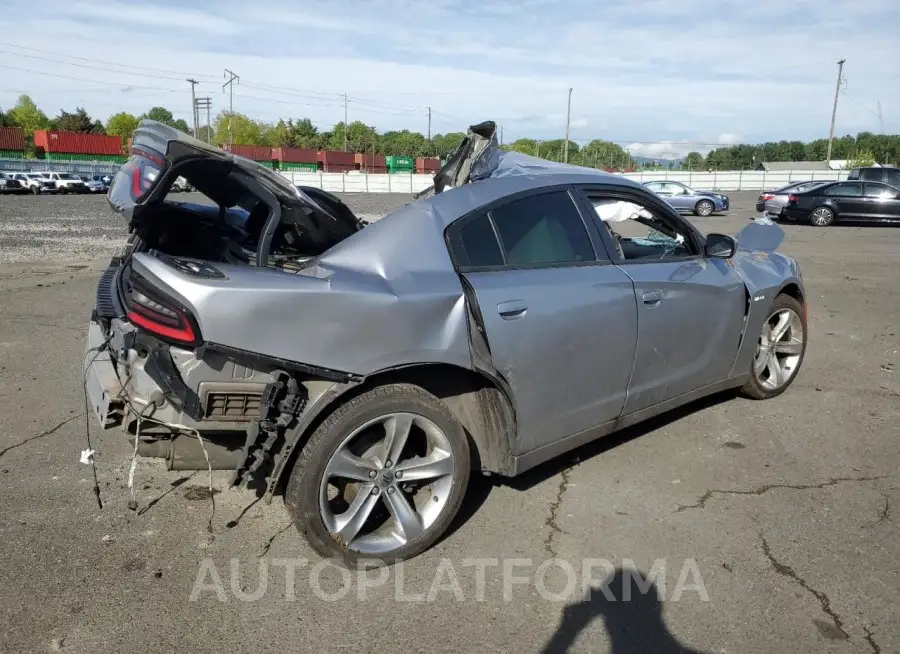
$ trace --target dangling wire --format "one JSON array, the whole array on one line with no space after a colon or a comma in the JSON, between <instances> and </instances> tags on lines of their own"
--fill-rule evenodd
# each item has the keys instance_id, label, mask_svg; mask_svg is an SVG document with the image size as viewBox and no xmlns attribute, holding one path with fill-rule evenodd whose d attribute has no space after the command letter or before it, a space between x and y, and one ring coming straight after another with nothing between
<instances>
[{"instance_id":1,"label":"dangling wire","mask_svg":"<svg viewBox=\"0 0 900 654\"><path fill-rule=\"evenodd\" d=\"M151 400L137 415L137 422L134 440L134 446L128 479L128 487L130 491L130 499L127 507L134 512L137 508L137 504L134 486L134 476L136 469L139 442L141 430L142 422L145 412L152 407L155 411L156 406L156 402Z\"/></svg>"}]
</instances>

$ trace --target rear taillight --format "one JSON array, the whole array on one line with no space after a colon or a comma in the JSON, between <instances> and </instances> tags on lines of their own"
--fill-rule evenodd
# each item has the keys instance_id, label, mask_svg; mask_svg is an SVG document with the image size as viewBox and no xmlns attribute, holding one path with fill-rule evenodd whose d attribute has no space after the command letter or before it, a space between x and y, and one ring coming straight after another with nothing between
<instances>
[{"instance_id":1,"label":"rear taillight","mask_svg":"<svg viewBox=\"0 0 900 654\"><path fill-rule=\"evenodd\" d=\"M760 201L767 201L773 198L774 194L767 193L760 195Z\"/></svg>"},{"instance_id":2,"label":"rear taillight","mask_svg":"<svg viewBox=\"0 0 900 654\"><path fill-rule=\"evenodd\" d=\"M175 301L150 288L139 278L133 278L134 284L127 319L137 326L168 342L186 346L198 346L201 341L198 327L189 313Z\"/></svg>"},{"instance_id":3,"label":"rear taillight","mask_svg":"<svg viewBox=\"0 0 900 654\"><path fill-rule=\"evenodd\" d=\"M796 195L792 194L791 193L788 197L788 202L791 203L796 203L798 199Z\"/></svg>"}]
</instances>

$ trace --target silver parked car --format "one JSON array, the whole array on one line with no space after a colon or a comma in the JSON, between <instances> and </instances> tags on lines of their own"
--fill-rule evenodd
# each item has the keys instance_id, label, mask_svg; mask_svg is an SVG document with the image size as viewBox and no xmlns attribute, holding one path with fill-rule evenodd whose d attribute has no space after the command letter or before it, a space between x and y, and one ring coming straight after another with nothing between
<instances>
[{"instance_id":1,"label":"silver parked car","mask_svg":"<svg viewBox=\"0 0 900 654\"><path fill-rule=\"evenodd\" d=\"M799 372L807 344L805 291L797 262L774 251L785 234L774 222L755 220L737 235L703 234L647 188L623 177L499 150L493 122L474 126L426 191L394 213L365 226L340 199L319 189L291 186L284 177L247 159L223 152L159 123L144 121L134 134L132 156L116 176L107 198L135 232L101 278L88 333L83 369L86 395L101 425L120 422L140 455L164 457L176 469L228 468L268 500L280 489L295 524L319 553L353 564L373 559L390 564L426 550L447 530L460 506L472 471L512 477L591 440L723 389L738 388L754 399L782 394ZM219 206L178 203L167 192L180 175Z\"/></svg>"},{"instance_id":2,"label":"silver parked car","mask_svg":"<svg viewBox=\"0 0 900 654\"><path fill-rule=\"evenodd\" d=\"M831 183L828 181L797 181L771 191L765 191L759 195L756 205L756 210L773 219L779 219L783 216L783 211L788 202L790 194L806 192L824 184Z\"/></svg>"},{"instance_id":3,"label":"silver parked car","mask_svg":"<svg viewBox=\"0 0 900 654\"><path fill-rule=\"evenodd\" d=\"M645 186L662 197L677 210L682 213L691 213L698 216L709 216L715 213L728 211L730 204L728 196L714 191L696 190L677 181L646 181Z\"/></svg>"}]
</instances>

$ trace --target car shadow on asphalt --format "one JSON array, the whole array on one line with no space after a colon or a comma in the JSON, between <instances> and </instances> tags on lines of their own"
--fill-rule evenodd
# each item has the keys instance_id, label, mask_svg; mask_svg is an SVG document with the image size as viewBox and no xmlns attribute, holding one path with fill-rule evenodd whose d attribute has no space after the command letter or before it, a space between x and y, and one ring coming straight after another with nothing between
<instances>
[{"instance_id":1,"label":"car shadow on asphalt","mask_svg":"<svg viewBox=\"0 0 900 654\"><path fill-rule=\"evenodd\" d=\"M593 588L583 600L565 607L557 629L541 651L541 654L562 654L567 653L580 634L588 628L595 619L602 618L610 643L609 654L705 654L700 651L682 645L666 626L663 617L663 601L655 584L643 585L646 575L636 570L624 570L618 567L600 586Z\"/></svg>"},{"instance_id":2,"label":"car shadow on asphalt","mask_svg":"<svg viewBox=\"0 0 900 654\"><path fill-rule=\"evenodd\" d=\"M632 440L678 421L692 414L732 400L737 396L737 390L727 390L697 400L645 421L586 444L531 469L514 478L473 475L470 479L466 496L453 524L442 536L441 541L450 536L470 520L487 500L493 488L499 486L505 486L518 491L527 491L536 486L584 461L591 459Z\"/></svg>"}]
</instances>

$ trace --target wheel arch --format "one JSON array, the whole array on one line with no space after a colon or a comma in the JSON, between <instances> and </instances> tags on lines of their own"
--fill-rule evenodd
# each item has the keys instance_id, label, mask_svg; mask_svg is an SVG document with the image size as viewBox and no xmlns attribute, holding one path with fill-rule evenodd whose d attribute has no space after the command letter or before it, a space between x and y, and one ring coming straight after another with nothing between
<instances>
[{"instance_id":1,"label":"wheel arch","mask_svg":"<svg viewBox=\"0 0 900 654\"><path fill-rule=\"evenodd\" d=\"M516 428L514 405L504 382L481 372L445 363L424 363L385 369L367 376L362 382L352 385L337 385L323 395L323 401L314 402L310 410L313 414L307 415L298 429L287 438L285 455L278 458L269 486L269 493L284 485L301 449L320 424L336 409L351 399L377 387L397 383L413 384L431 393L443 402L464 428L471 448L472 468L503 475L512 474L514 467L513 446Z\"/></svg>"},{"instance_id":2,"label":"wheel arch","mask_svg":"<svg viewBox=\"0 0 900 654\"><path fill-rule=\"evenodd\" d=\"M698 214L698 208L701 203L709 203L712 207L712 213L715 213L716 205L714 200L710 198L704 197L700 197L695 203L693 207L693 212Z\"/></svg>"}]
</instances>

